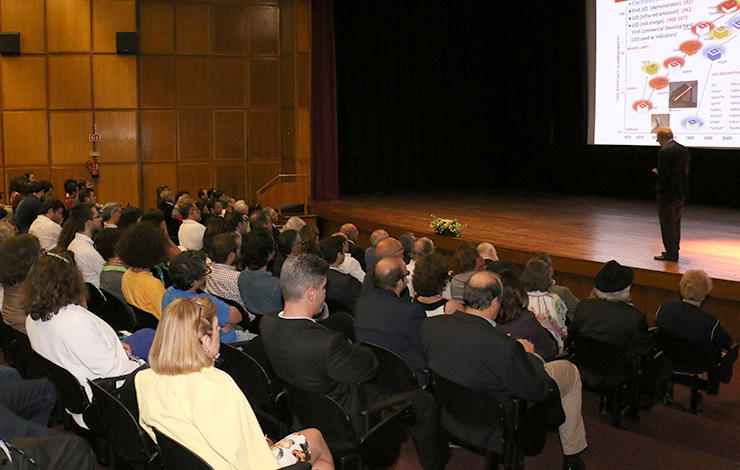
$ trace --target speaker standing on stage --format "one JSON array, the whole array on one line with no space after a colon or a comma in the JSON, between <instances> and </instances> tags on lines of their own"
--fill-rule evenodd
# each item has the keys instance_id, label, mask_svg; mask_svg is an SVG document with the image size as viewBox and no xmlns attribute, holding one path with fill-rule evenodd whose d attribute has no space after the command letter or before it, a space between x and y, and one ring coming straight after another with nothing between
<instances>
[{"instance_id":1,"label":"speaker standing on stage","mask_svg":"<svg viewBox=\"0 0 740 470\"><path fill-rule=\"evenodd\" d=\"M657 141L661 147L658 153L657 168L652 169L657 175L656 190L662 239L665 249L661 255L653 257L657 260L677 262L679 257L680 233L680 225L682 208L688 193L688 180L690 156L688 150L673 139L673 133L669 127L661 127L656 130Z\"/></svg>"}]
</instances>

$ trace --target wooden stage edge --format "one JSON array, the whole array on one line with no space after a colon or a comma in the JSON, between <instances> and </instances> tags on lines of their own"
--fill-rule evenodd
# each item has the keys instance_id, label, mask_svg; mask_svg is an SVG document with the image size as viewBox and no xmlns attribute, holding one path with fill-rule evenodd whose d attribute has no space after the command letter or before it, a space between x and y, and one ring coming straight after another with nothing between
<instances>
[{"instance_id":1,"label":"wooden stage edge","mask_svg":"<svg viewBox=\"0 0 740 470\"><path fill-rule=\"evenodd\" d=\"M546 195L508 196L475 193L404 193L391 195L354 196L336 201L312 201L313 212L317 214L322 237L337 231L343 223L352 222L359 228L361 246L369 247L369 233L381 227L396 237L407 231L432 238L439 251L451 258L452 252L464 241L494 243L501 259L508 258L521 267L537 252L547 251L553 260L556 282L569 287L579 298L586 298L591 291L595 275L610 258L635 269L632 297L634 304L646 313L649 320L653 323L656 310L664 300L679 300L678 285L682 273L689 269L704 269L713 277L714 288L703 307L719 318L723 325L736 339L740 337L740 215L736 210L688 206L684 212L681 262L677 264L654 261L651 256L660 253L661 244L655 207L651 203L598 198L582 198ZM434 235L429 227L430 213L442 217L456 217L467 225L459 239Z\"/></svg>"}]
</instances>

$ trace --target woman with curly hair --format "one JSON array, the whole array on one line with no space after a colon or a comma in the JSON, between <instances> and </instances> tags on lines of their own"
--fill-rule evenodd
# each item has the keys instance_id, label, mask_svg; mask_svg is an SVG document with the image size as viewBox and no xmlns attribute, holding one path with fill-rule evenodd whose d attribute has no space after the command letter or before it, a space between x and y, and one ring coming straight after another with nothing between
<instances>
[{"instance_id":1,"label":"woman with curly hair","mask_svg":"<svg viewBox=\"0 0 740 470\"><path fill-rule=\"evenodd\" d=\"M22 305L24 282L29 271L41 254L40 243L33 235L24 234L3 242L0 246L0 282L5 290L2 302L2 320L8 325L25 334L26 312Z\"/></svg>"},{"instance_id":2,"label":"woman with curly hair","mask_svg":"<svg viewBox=\"0 0 740 470\"><path fill-rule=\"evenodd\" d=\"M155 440L154 428L188 448L215 469L237 469L252 470L274 469L308 460L316 470L329 470L334 468L332 456L320 432L315 429L307 429L287 436L271 447L264 435L249 403L231 377L213 366L220 348L217 308L207 297L177 298L167 308L158 328L150 354L151 368L138 373L134 379L141 421L144 429Z\"/></svg>"},{"instance_id":3,"label":"woman with curly hair","mask_svg":"<svg viewBox=\"0 0 740 470\"><path fill-rule=\"evenodd\" d=\"M73 253L66 250L55 250L40 257L28 273L23 290L24 299L23 306L28 315L26 319L26 329L32 348L43 357L70 372L85 390L88 398L92 399L92 393L87 381L99 378L120 376L132 372L140 365L131 354L131 348L120 341L115 331L107 323L86 309L86 298L87 290L75 263ZM86 427L81 415L71 414L80 426ZM134 335L148 334L138 332Z\"/></svg>"},{"instance_id":4,"label":"woman with curly hair","mask_svg":"<svg viewBox=\"0 0 740 470\"><path fill-rule=\"evenodd\" d=\"M431 254L421 258L416 261L412 283L414 291L416 295L413 300L423 306L428 317L444 314L451 314L458 310L463 310L463 306L455 300L443 298L443 294L450 282L448 263L444 256L437 254Z\"/></svg>"},{"instance_id":5,"label":"woman with curly hair","mask_svg":"<svg viewBox=\"0 0 740 470\"><path fill-rule=\"evenodd\" d=\"M165 291L164 280L153 276L153 269L167 260L168 239L161 229L150 223L141 223L130 227L124 231L116 246L116 252L123 263L129 267L122 276L121 289L125 299L130 304L153 315L159 319L162 311L162 297Z\"/></svg>"}]
</instances>

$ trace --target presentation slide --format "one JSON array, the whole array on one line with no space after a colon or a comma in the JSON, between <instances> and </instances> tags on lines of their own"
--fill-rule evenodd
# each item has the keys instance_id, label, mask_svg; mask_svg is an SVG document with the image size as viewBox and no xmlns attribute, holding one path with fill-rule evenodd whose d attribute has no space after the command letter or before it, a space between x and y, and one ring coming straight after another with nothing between
<instances>
[{"instance_id":1,"label":"presentation slide","mask_svg":"<svg viewBox=\"0 0 740 470\"><path fill-rule=\"evenodd\" d=\"M677 140L688 147L740 148L740 39L740 0L596 0L595 5L595 70L592 111L593 143L613 145L655 145L655 129L664 125L672 128Z\"/></svg>"}]
</instances>

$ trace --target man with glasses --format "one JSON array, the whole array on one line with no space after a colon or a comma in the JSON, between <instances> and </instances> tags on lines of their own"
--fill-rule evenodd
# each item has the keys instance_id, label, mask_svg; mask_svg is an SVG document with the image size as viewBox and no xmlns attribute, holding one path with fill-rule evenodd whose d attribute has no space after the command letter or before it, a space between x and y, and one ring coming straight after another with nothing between
<instances>
[{"instance_id":1,"label":"man with glasses","mask_svg":"<svg viewBox=\"0 0 740 470\"><path fill-rule=\"evenodd\" d=\"M101 229L102 223L102 216L94 205L83 203L73 207L70 212L70 216L66 224L70 224L77 229L73 239L69 244L67 249L73 252L75 257L75 262L82 274L84 282L92 284L98 289L100 286L100 277L105 261L94 246L93 239L94 235ZM63 238L64 232L60 236L60 240Z\"/></svg>"}]
</instances>

